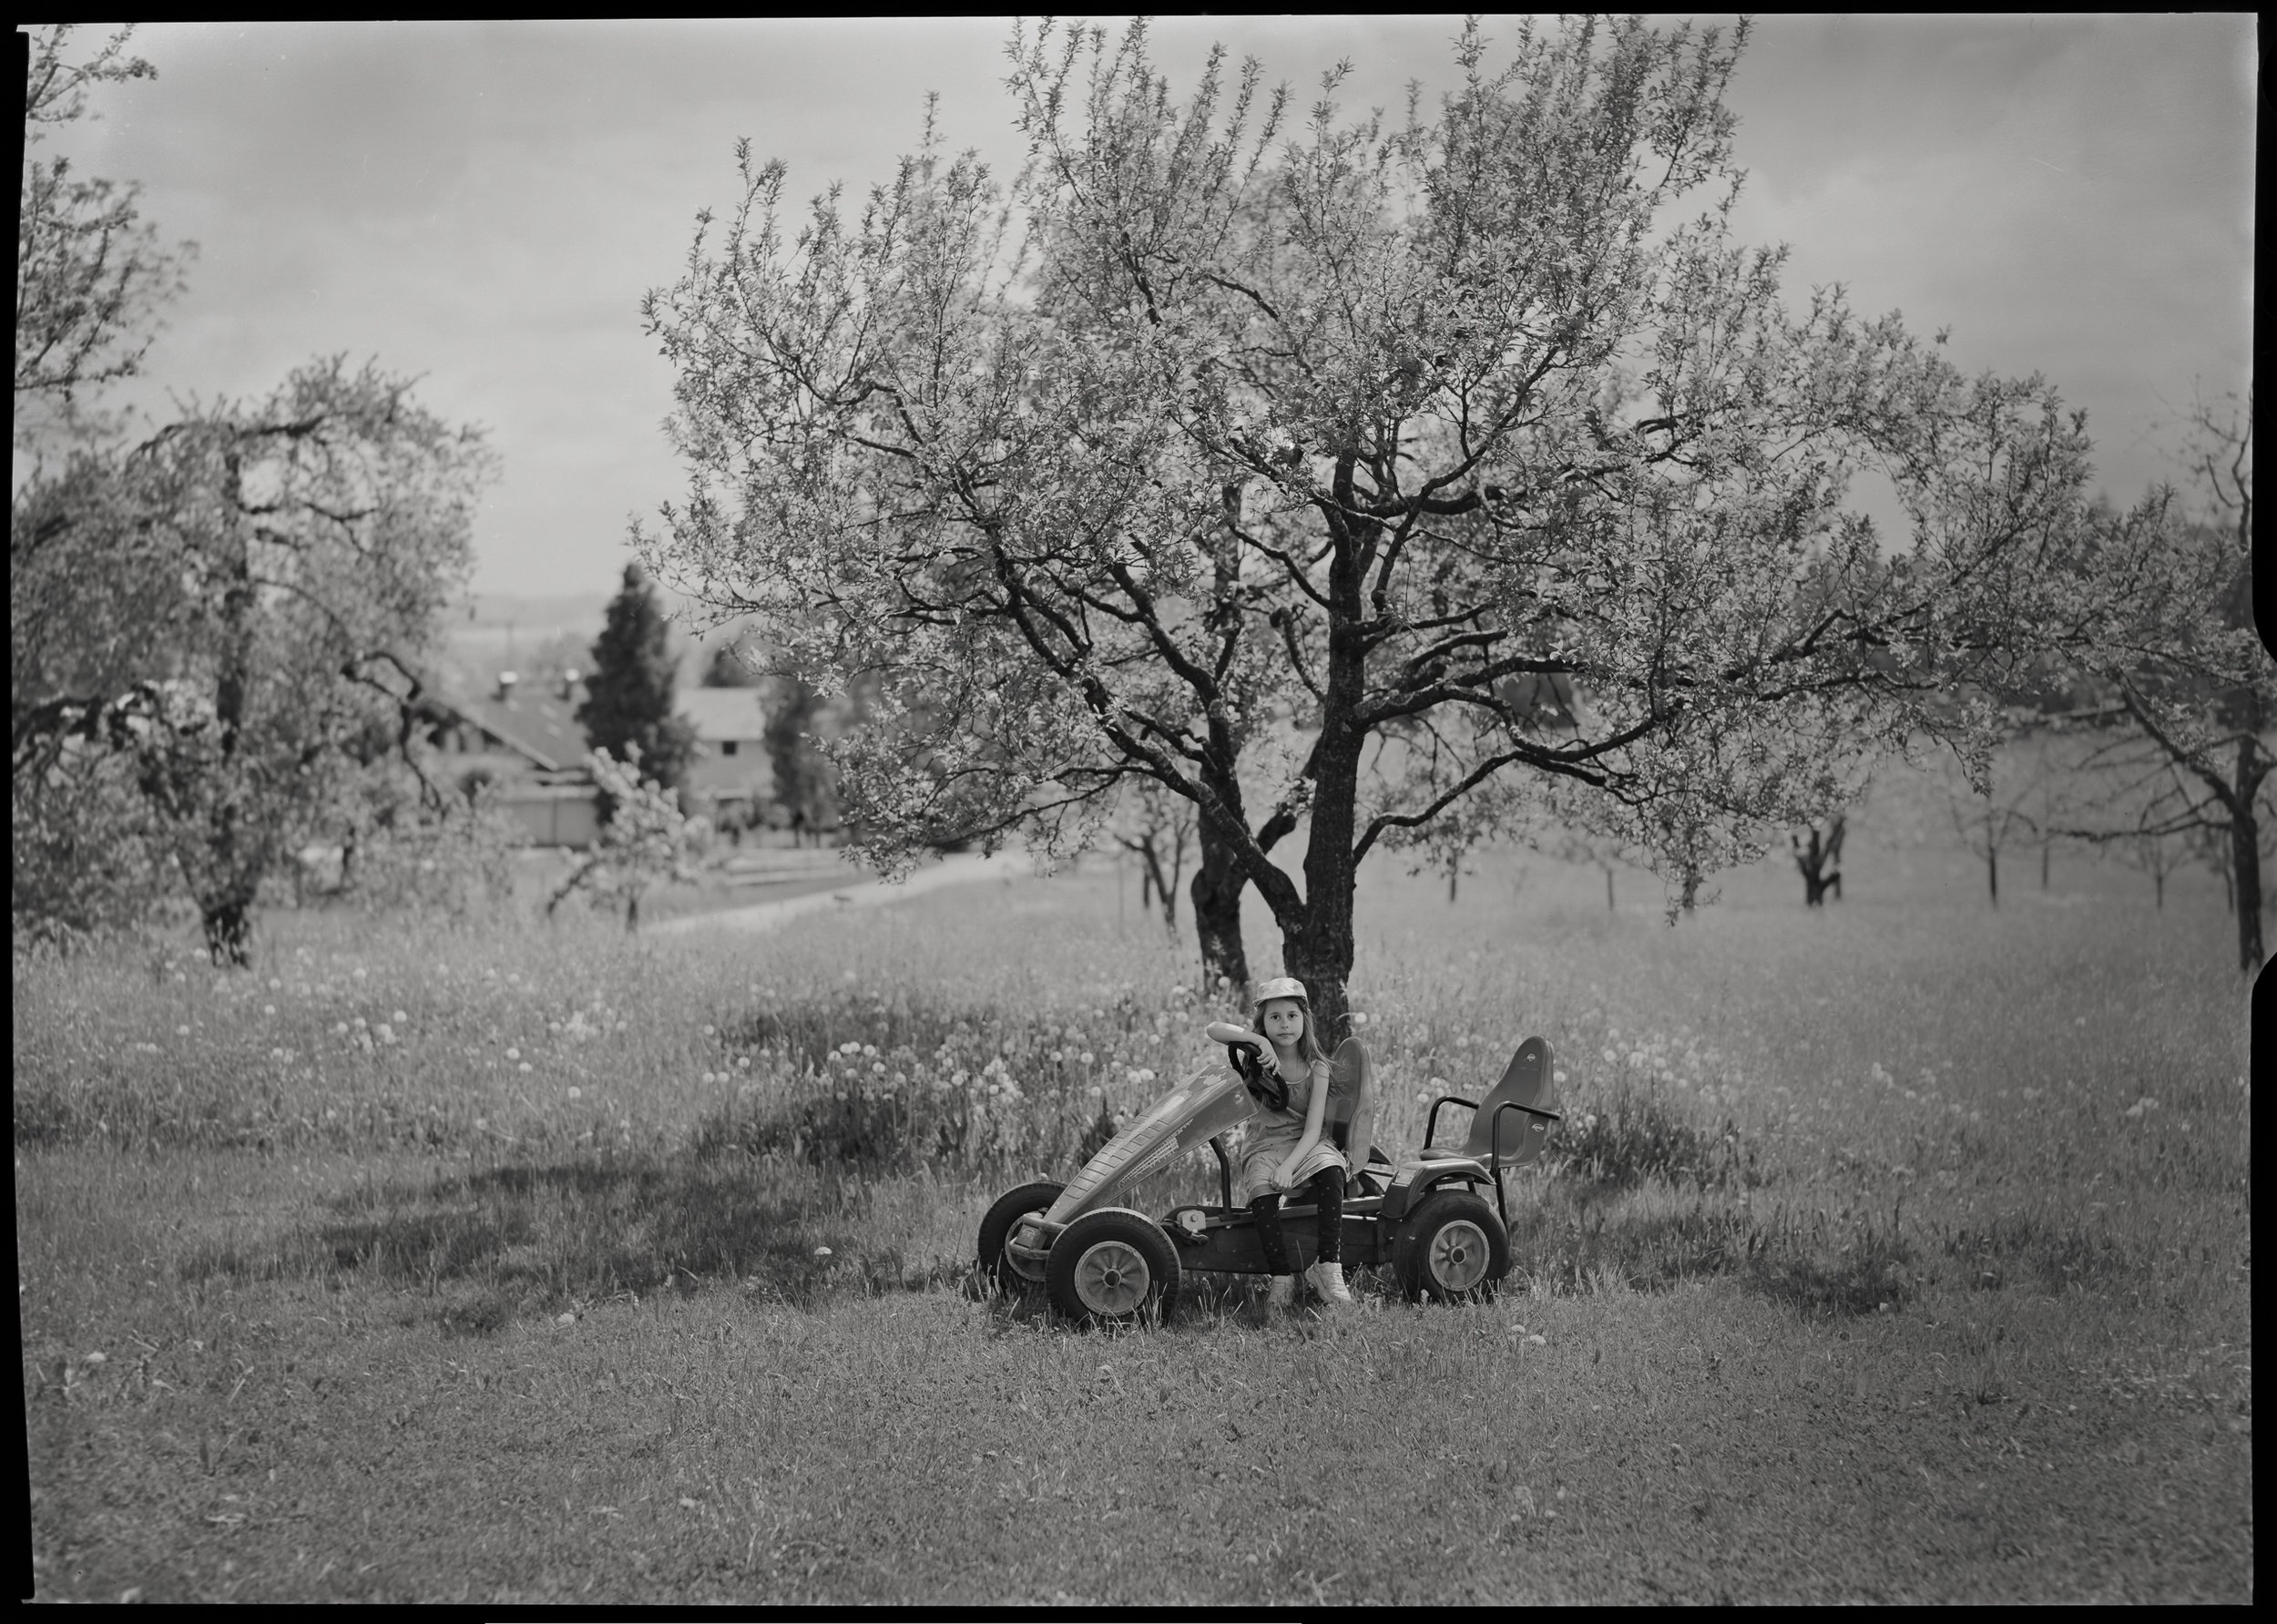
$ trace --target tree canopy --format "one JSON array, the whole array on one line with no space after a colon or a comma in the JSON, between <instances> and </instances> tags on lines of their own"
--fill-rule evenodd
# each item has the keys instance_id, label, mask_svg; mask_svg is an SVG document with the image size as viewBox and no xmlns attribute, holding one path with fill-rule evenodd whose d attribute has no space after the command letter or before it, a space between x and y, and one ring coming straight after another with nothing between
<instances>
[{"instance_id":1,"label":"tree canopy","mask_svg":"<svg viewBox=\"0 0 2277 1624\"><path fill-rule=\"evenodd\" d=\"M418 675L443 605L468 569L474 503L495 466L478 432L447 424L414 403L409 381L334 360L305 366L261 402L200 403L146 442L119 452L88 446L27 481L11 505L11 664L18 903L43 896L67 918L77 907L67 852L90 822L148 846L147 883L176 875L197 902L216 958L243 962L249 912L262 879L328 815L344 774L394 753L407 760L423 699Z\"/></svg>"},{"instance_id":2,"label":"tree canopy","mask_svg":"<svg viewBox=\"0 0 2277 1624\"><path fill-rule=\"evenodd\" d=\"M21 447L58 424L81 418L90 394L137 372L155 334L158 312L179 291L192 245L162 246L153 225L140 215L138 185L77 176L65 158L42 158L36 150L52 128L91 117L87 93L95 85L158 77L149 61L125 54L132 28L122 28L84 63L66 60L74 26L56 24L32 36L26 101L26 157L21 180L14 395L15 444Z\"/></svg>"},{"instance_id":3,"label":"tree canopy","mask_svg":"<svg viewBox=\"0 0 2277 1624\"><path fill-rule=\"evenodd\" d=\"M2088 463L2085 427L2040 380L1966 379L1894 315L1862 321L1833 288L1791 313L1778 285L1783 253L1731 242L1734 118L1721 100L1746 33L1588 20L1520 27L1501 68L1475 23L1455 45L1455 87L1428 116L1418 92L1400 123L1341 109L1335 73L1301 125L1253 61L1229 82L1220 55L1181 102L1148 59L1146 31L1015 34L1009 86L1030 158L1008 184L926 139L850 221L832 191L794 220L782 168L740 152L745 191L725 225L704 215L682 279L648 297L646 320L678 373L673 442L694 472L644 554L721 614L762 614L785 659L827 690L872 675L880 699L832 749L869 856L891 868L946 820L983 828L1104 802L1103 790L1137 774L1194 803L1203 838L1272 909L1288 972L1307 978L1331 1026L1343 1013L1356 866L1380 846L1462 843L1553 815L1633 844L1685 885L1840 804L1877 743L1956 724L1922 697L2006 645L2035 558L2073 520ZM1849 498L1862 467L1895 485L1913 534L1893 552ZM1302 825L1301 865L1274 853Z\"/></svg>"},{"instance_id":4,"label":"tree canopy","mask_svg":"<svg viewBox=\"0 0 2277 1624\"><path fill-rule=\"evenodd\" d=\"M2252 974L2263 961L2262 835L2273 812L2271 749L2264 736L2277 712L2277 668L2253 620L2252 401L2247 398L2194 407L2188 427L2182 485L2156 489L2131 511L2092 509L2069 548L2052 559L2017 664L2052 667L2078 687L2111 696L2105 705L2068 719L2076 729L2115 728L2117 734L2087 759L2087 771L2112 785L2100 806L2075 806L2060 832L2078 838L2159 843L2174 836L2211 836L2234 889L2241 967Z\"/></svg>"}]
</instances>

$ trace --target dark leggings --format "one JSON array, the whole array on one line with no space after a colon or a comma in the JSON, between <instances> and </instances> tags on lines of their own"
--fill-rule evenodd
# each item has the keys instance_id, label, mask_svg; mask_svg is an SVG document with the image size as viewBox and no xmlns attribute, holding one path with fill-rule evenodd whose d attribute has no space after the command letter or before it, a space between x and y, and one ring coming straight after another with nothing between
<instances>
[{"instance_id":1,"label":"dark leggings","mask_svg":"<svg viewBox=\"0 0 2277 1624\"><path fill-rule=\"evenodd\" d=\"M1334 1262L1340 1259L1341 1211L1345 1176L1340 1168L1323 1168L1302 1188L1317 1204L1317 1261ZM1293 1273L1290 1263L1280 1215L1281 1195L1269 1194L1253 1199L1249 1207L1256 1216L1263 1254L1270 1273L1276 1275Z\"/></svg>"}]
</instances>

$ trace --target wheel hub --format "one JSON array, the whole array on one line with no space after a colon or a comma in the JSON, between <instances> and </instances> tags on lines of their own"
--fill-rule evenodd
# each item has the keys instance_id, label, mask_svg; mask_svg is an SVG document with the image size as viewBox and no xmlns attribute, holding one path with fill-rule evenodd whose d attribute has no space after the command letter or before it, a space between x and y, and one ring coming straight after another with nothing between
<instances>
[{"instance_id":1,"label":"wheel hub","mask_svg":"<svg viewBox=\"0 0 2277 1624\"><path fill-rule=\"evenodd\" d=\"M1485 1234L1469 1219L1446 1223L1433 1238L1428 1257L1432 1278L1444 1289L1451 1292L1467 1292L1479 1284L1487 1269L1490 1253Z\"/></svg>"},{"instance_id":2,"label":"wheel hub","mask_svg":"<svg viewBox=\"0 0 2277 1624\"><path fill-rule=\"evenodd\" d=\"M1078 1260L1074 1273L1075 1292L1087 1309L1102 1316L1128 1314L1144 1302L1151 1285L1151 1272L1143 1255L1136 1248L1122 1241L1102 1241L1087 1249Z\"/></svg>"}]
</instances>

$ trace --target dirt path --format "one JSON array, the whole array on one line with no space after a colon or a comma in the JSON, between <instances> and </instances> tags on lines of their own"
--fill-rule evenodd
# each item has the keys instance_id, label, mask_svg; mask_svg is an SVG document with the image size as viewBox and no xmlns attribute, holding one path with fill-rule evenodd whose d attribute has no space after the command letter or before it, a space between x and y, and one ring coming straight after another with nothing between
<instances>
[{"instance_id":1,"label":"dirt path","mask_svg":"<svg viewBox=\"0 0 2277 1624\"><path fill-rule=\"evenodd\" d=\"M989 881L1007 883L1028 872L1023 858L1016 853L1000 853L993 857L965 853L949 855L921 868L898 883L888 883L851 867L841 884L803 894L668 920L646 927L648 934L659 935L715 928L746 934L769 932L806 914L842 908L883 905L944 886Z\"/></svg>"}]
</instances>

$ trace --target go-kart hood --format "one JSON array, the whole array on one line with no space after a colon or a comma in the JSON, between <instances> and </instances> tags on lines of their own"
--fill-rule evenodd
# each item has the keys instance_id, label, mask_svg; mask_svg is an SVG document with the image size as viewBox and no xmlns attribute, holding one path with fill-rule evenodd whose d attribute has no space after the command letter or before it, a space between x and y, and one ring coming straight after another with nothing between
<instances>
[{"instance_id":1,"label":"go-kart hood","mask_svg":"<svg viewBox=\"0 0 2277 1624\"><path fill-rule=\"evenodd\" d=\"M1258 1107L1241 1077L1229 1071L1204 1072L1165 1095L1118 1132L1070 1181L1045 1216L1047 1221L1062 1225L1095 1208L1116 1205L1130 1187L1181 1155L1247 1118Z\"/></svg>"}]
</instances>

